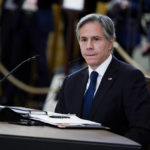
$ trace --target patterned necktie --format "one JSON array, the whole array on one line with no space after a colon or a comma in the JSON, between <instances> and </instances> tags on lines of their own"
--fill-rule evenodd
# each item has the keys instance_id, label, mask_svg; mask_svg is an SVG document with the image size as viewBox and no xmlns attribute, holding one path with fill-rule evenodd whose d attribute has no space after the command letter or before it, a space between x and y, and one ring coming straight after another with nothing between
<instances>
[{"instance_id":1,"label":"patterned necktie","mask_svg":"<svg viewBox=\"0 0 150 150\"><path fill-rule=\"evenodd\" d=\"M82 117L83 119L87 119L88 117L88 116L91 106L95 91L97 78L98 74L96 71L93 71L90 76L90 84L84 96L83 112Z\"/></svg>"}]
</instances>

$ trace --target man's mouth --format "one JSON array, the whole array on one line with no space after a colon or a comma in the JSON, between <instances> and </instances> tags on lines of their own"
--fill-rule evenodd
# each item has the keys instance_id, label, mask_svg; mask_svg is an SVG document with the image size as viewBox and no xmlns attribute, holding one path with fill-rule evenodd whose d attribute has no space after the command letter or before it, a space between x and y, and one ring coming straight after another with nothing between
<instances>
[{"instance_id":1,"label":"man's mouth","mask_svg":"<svg viewBox=\"0 0 150 150\"><path fill-rule=\"evenodd\" d=\"M86 54L87 58L88 57L92 56L90 57L95 56L97 55L95 54Z\"/></svg>"}]
</instances>

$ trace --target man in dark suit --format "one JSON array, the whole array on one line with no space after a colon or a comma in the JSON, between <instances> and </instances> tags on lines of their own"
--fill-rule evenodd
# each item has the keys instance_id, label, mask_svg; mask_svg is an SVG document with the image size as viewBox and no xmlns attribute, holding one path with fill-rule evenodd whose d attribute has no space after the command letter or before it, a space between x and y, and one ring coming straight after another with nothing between
<instances>
[{"instance_id":1,"label":"man in dark suit","mask_svg":"<svg viewBox=\"0 0 150 150\"><path fill-rule=\"evenodd\" d=\"M144 146L148 145L150 142L150 95L144 75L139 70L135 68L130 65L120 61L114 56L111 53L112 48L115 37L115 31L113 23L109 17L98 14L91 14L82 18L77 25L76 32L79 43L81 50L81 54L89 66L81 70L66 77L60 91L59 100L57 105L55 111L61 113L68 113L75 114L79 117L102 123L105 127L106 126L110 127L112 132L122 135L126 136L140 143ZM89 83L89 77L92 71L96 71L98 74L95 95L92 101L91 107L89 112L87 118L84 117L84 113L85 101L84 96L88 89Z\"/></svg>"}]
</instances>

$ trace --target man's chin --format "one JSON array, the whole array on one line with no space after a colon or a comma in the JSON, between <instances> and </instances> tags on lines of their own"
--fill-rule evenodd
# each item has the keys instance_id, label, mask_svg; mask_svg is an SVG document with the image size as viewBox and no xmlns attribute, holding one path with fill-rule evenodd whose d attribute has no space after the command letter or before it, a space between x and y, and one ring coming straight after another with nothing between
<instances>
[{"instance_id":1,"label":"man's chin","mask_svg":"<svg viewBox=\"0 0 150 150\"><path fill-rule=\"evenodd\" d=\"M92 69L96 69L97 67L96 63L88 63L88 64Z\"/></svg>"}]
</instances>

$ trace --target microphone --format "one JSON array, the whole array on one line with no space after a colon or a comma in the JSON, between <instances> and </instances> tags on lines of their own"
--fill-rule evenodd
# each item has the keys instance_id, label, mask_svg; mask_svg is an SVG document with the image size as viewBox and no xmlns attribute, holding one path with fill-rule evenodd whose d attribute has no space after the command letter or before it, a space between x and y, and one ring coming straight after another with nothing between
<instances>
[{"instance_id":1,"label":"microphone","mask_svg":"<svg viewBox=\"0 0 150 150\"><path fill-rule=\"evenodd\" d=\"M17 69L25 63L35 59L38 57L39 57L39 55L35 55L35 56L29 58L25 60L20 63L13 69L5 76L0 80L0 83L4 81L4 80L8 78L8 76L9 76L14 73Z\"/></svg>"}]
</instances>

